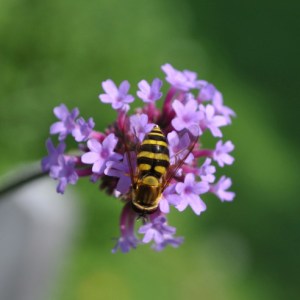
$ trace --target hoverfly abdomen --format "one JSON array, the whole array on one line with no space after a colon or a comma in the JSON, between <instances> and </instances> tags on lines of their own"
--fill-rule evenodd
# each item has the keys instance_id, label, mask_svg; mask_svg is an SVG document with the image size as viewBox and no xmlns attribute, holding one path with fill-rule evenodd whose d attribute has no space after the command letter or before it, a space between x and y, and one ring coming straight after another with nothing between
<instances>
[{"instance_id":1,"label":"hoverfly abdomen","mask_svg":"<svg viewBox=\"0 0 300 300\"><path fill-rule=\"evenodd\" d=\"M141 178L148 175L150 176L154 176L159 179L166 173L168 168L170 164L169 157L169 151L167 141L164 135L158 125L155 125L151 132L147 134L142 143L138 152L137 158L138 172L138 177Z\"/></svg>"},{"instance_id":2,"label":"hoverfly abdomen","mask_svg":"<svg viewBox=\"0 0 300 300\"><path fill-rule=\"evenodd\" d=\"M133 190L133 198L132 202L134 209L143 214L154 212L158 207L162 191L162 178L167 172L170 164L169 155L169 151L167 141L164 135L158 125L155 125L149 134L147 134L138 150L137 159L137 167L138 171L136 184Z\"/></svg>"}]
</instances>

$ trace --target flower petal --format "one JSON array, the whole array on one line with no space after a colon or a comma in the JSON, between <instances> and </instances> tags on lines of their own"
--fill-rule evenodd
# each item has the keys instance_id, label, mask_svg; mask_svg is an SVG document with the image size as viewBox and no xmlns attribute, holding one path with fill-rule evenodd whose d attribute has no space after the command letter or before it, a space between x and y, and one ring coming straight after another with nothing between
<instances>
[{"instance_id":1,"label":"flower petal","mask_svg":"<svg viewBox=\"0 0 300 300\"><path fill-rule=\"evenodd\" d=\"M86 164L92 164L96 162L100 157L98 153L92 152L88 152L84 154L81 157L81 161Z\"/></svg>"},{"instance_id":2,"label":"flower petal","mask_svg":"<svg viewBox=\"0 0 300 300\"><path fill-rule=\"evenodd\" d=\"M189 195L189 204L194 212L196 213L194 214L200 215L201 213L202 212L206 210L206 205L199 196L195 195L196 194L193 194Z\"/></svg>"}]
</instances>

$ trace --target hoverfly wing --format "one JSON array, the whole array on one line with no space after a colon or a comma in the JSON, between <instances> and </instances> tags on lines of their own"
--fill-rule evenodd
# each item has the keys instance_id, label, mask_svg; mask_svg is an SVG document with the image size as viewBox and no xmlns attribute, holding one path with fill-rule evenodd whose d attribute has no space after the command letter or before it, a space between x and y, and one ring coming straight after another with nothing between
<instances>
[{"instance_id":1,"label":"hoverfly wing","mask_svg":"<svg viewBox=\"0 0 300 300\"><path fill-rule=\"evenodd\" d=\"M178 133L178 138L179 136L181 146L175 154L170 157L171 166L170 166L168 171L165 177L162 189L162 191L167 187L172 179L177 176L180 169L184 163L189 163L189 157L195 146L197 142L201 131L199 127L200 126L194 125L190 127L182 130L182 131Z\"/></svg>"},{"instance_id":2,"label":"hoverfly wing","mask_svg":"<svg viewBox=\"0 0 300 300\"><path fill-rule=\"evenodd\" d=\"M136 155L136 159L137 158L137 154L138 154L140 150L141 144L142 141L140 140L137 132L135 127L130 127L134 141L135 144L134 151Z\"/></svg>"},{"instance_id":3,"label":"hoverfly wing","mask_svg":"<svg viewBox=\"0 0 300 300\"><path fill-rule=\"evenodd\" d=\"M138 139L135 130L132 134L132 131L130 127L130 122L128 117L126 113L122 116L122 120L120 123L119 128L120 136L120 140L124 147L124 153L125 157L128 167L132 186L134 186L135 182L136 167L136 163Z\"/></svg>"},{"instance_id":4,"label":"hoverfly wing","mask_svg":"<svg viewBox=\"0 0 300 300\"><path fill-rule=\"evenodd\" d=\"M170 159L171 165L177 165L179 160L183 158L189 150L189 147L191 143L191 139L189 135L186 131L187 130L183 130L179 135L178 133L178 139L181 141L177 141L180 143L180 146L177 146L177 151L170 156ZM186 161L185 161L186 163L188 162ZM187 160L188 156L186 159Z\"/></svg>"}]
</instances>

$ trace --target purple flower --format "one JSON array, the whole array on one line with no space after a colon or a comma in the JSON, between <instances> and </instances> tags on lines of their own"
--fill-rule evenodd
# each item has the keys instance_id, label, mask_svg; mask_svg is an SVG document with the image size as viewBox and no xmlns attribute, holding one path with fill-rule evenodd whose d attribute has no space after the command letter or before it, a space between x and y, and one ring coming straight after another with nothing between
<instances>
[{"instance_id":1,"label":"purple flower","mask_svg":"<svg viewBox=\"0 0 300 300\"><path fill-rule=\"evenodd\" d=\"M227 201L231 201L234 199L235 195L235 193L227 190L228 189L231 187L232 183L231 179L224 176L222 176L218 182L214 185L211 186L210 191L216 195L222 202Z\"/></svg>"},{"instance_id":2,"label":"purple flower","mask_svg":"<svg viewBox=\"0 0 300 300\"><path fill-rule=\"evenodd\" d=\"M181 238L174 238L173 236L176 232L175 228L167 225L167 221L165 216L158 216L151 222L147 223L147 224L140 227L138 231L140 234L144 234L143 240L142 238L143 243L148 243L152 241L154 242L154 244L153 248L158 251L162 250L166 246L169 244L174 247L177 247L182 243L183 239Z\"/></svg>"},{"instance_id":3,"label":"purple flower","mask_svg":"<svg viewBox=\"0 0 300 300\"><path fill-rule=\"evenodd\" d=\"M197 111L197 103L195 100L191 99L185 105L179 101L175 100L172 105L173 108L176 114L176 117L172 120L172 124L174 128L178 131L180 131L185 128L189 128L194 125L198 125L201 117L201 115L199 111Z\"/></svg>"},{"instance_id":4,"label":"purple flower","mask_svg":"<svg viewBox=\"0 0 300 300\"><path fill-rule=\"evenodd\" d=\"M218 91L216 91L213 98L212 103L215 109L216 114L224 116L226 120L227 124L231 124L231 116L236 116L235 112L231 109L228 107L223 105L223 98L222 94Z\"/></svg>"},{"instance_id":5,"label":"purple flower","mask_svg":"<svg viewBox=\"0 0 300 300\"><path fill-rule=\"evenodd\" d=\"M202 181L207 181L205 182L211 183L215 181L215 176L213 175L216 171L216 170L215 166L211 165L211 161L213 161L209 158L207 158L203 164L198 170L198 174L200 177Z\"/></svg>"},{"instance_id":6,"label":"purple flower","mask_svg":"<svg viewBox=\"0 0 300 300\"><path fill-rule=\"evenodd\" d=\"M191 141L188 134L186 133L180 137L176 131L171 131L167 136L169 147L170 157L170 161L171 165L175 163L177 159L183 159L183 157L187 154L186 151L187 151ZM185 160L185 163L189 164L193 162L194 157L192 153L190 153Z\"/></svg>"},{"instance_id":7,"label":"purple flower","mask_svg":"<svg viewBox=\"0 0 300 300\"><path fill-rule=\"evenodd\" d=\"M199 195L205 193L209 190L209 186L207 182L196 182L193 174L190 173L185 176L184 182L181 182L177 183L176 188L177 193L181 196L181 200L180 204L175 207L180 211L182 211L186 209L188 205L191 207L194 212L198 215L202 212L206 210L206 206L202 199L201 199Z\"/></svg>"},{"instance_id":8,"label":"purple flower","mask_svg":"<svg viewBox=\"0 0 300 300\"><path fill-rule=\"evenodd\" d=\"M197 88L199 86L200 82L201 81L197 80L197 73L195 72L193 72L189 70L186 70L182 71L182 72L191 88Z\"/></svg>"},{"instance_id":9,"label":"purple flower","mask_svg":"<svg viewBox=\"0 0 300 300\"><path fill-rule=\"evenodd\" d=\"M120 238L117 239L117 242L114 248L112 249L112 253L116 253L119 248L121 252L125 253L129 252L131 248L135 249L140 241L136 238L134 231L135 219L136 221L137 216L136 212L133 210L130 202L127 202L123 207L120 219L120 228L121 234Z\"/></svg>"},{"instance_id":10,"label":"purple flower","mask_svg":"<svg viewBox=\"0 0 300 300\"><path fill-rule=\"evenodd\" d=\"M158 100L162 97L162 92L160 92L160 90L162 86L162 82L160 79L156 78L152 81L151 87L147 81L143 80L138 83L138 86L140 90L138 91L137 92L138 97L147 103L152 103Z\"/></svg>"},{"instance_id":11,"label":"purple flower","mask_svg":"<svg viewBox=\"0 0 300 300\"><path fill-rule=\"evenodd\" d=\"M210 83L206 82L206 84L201 88L197 99L201 102L204 101L212 100L217 90L216 89L214 85Z\"/></svg>"},{"instance_id":12,"label":"purple flower","mask_svg":"<svg viewBox=\"0 0 300 300\"><path fill-rule=\"evenodd\" d=\"M133 96L128 94L128 93L130 86L129 82L126 80L122 82L118 88L112 80L109 79L101 83L104 91L105 91L105 94L100 94L99 96L100 100L104 103L110 103L112 104L112 108L117 110L122 109L123 109L130 103L134 101L134 97Z\"/></svg>"},{"instance_id":13,"label":"purple flower","mask_svg":"<svg viewBox=\"0 0 300 300\"><path fill-rule=\"evenodd\" d=\"M227 123L225 117L221 116L215 114L215 110L213 106L209 104L210 105L205 106L201 104L200 103L199 110L200 108L201 117L200 126L203 131L207 128L209 129L214 137L222 137L222 133L219 127L227 125Z\"/></svg>"},{"instance_id":14,"label":"purple flower","mask_svg":"<svg viewBox=\"0 0 300 300\"><path fill-rule=\"evenodd\" d=\"M224 165L230 165L234 162L234 158L230 155L228 153L234 150L234 146L231 141L227 141L223 145L221 140L216 143L216 147L214 151L213 152L213 159L217 162L220 167L224 167Z\"/></svg>"},{"instance_id":15,"label":"purple flower","mask_svg":"<svg viewBox=\"0 0 300 300\"><path fill-rule=\"evenodd\" d=\"M50 134L59 134L59 140L61 141L65 139L68 134L72 133L73 129L76 127L75 120L79 114L79 110L75 107L70 113L67 107L63 104L59 106L54 108L54 113L57 118L62 121L56 122L50 127Z\"/></svg>"},{"instance_id":16,"label":"purple flower","mask_svg":"<svg viewBox=\"0 0 300 300\"><path fill-rule=\"evenodd\" d=\"M165 247L169 245L173 247L173 248L177 248L183 243L184 239L183 237L174 237L171 235L166 235L165 234L164 239L161 243L157 244L153 244L152 247L155 251L160 251L164 250Z\"/></svg>"},{"instance_id":17,"label":"purple flower","mask_svg":"<svg viewBox=\"0 0 300 300\"><path fill-rule=\"evenodd\" d=\"M230 140L224 143L219 138L214 150L201 145L206 141L201 136L204 131L216 137L222 137L221 127L230 124L235 113L223 104L222 94L210 83L204 80L199 80L196 73L187 70L181 71L175 69L168 63L161 67L170 85L162 103L156 106L156 102L163 97L161 80L156 78L152 81L140 80L136 91L132 92L143 101L142 106L135 108L134 113L129 113L130 105L134 100L133 95L129 94L130 84L125 80L118 86L110 79L102 82L103 92L98 95L101 103L109 103L117 112L117 117L101 132L94 130L95 125L92 118L86 119L80 117L77 107L71 111L63 104L54 108L54 113L58 120L50 128L50 134L58 134L60 142L56 147L49 138L46 143L48 154L42 160L41 164L43 171L47 171L58 182L57 191L62 194L68 184L75 184L79 177L90 177L90 181L98 183L100 188L123 203L119 226L120 233L112 252L119 251L125 253L143 243L149 243L157 251L163 250L168 244L176 248L183 242L183 238L175 236L176 229L168 225L165 215L169 213L172 205L181 212L190 206L194 213L199 215L206 210L206 205L202 199L202 194L209 192L215 194L223 201L231 201L236 195L230 191L231 179L224 176L216 183L215 176L217 164L222 167L233 163L234 159L230 154L234 147ZM167 150L148 146L143 148L156 153L153 157L142 152L141 143L156 123L167 136L163 137L158 133L153 133L148 144L163 145L167 137L170 157L170 166L158 180L163 185L158 191L158 209L152 213L136 209L133 202L137 195L137 190L146 192L156 186L155 179L143 180L144 176L153 175L157 176L165 170ZM76 142L77 150L64 154L66 146L63 142L71 134ZM138 231L135 224L138 219L142 219L143 224ZM136 235L137 231L144 235L140 238ZM137 165L137 154L140 154L139 165ZM80 158L77 153L82 153Z\"/></svg>"},{"instance_id":18,"label":"purple flower","mask_svg":"<svg viewBox=\"0 0 300 300\"><path fill-rule=\"evenodd\" d=\"M196 88L198 84L197 79L197 74L193 72L186 70L182 72L179 71L174 68L169 64L166 64L161 67L165 74L167 75L166 80L167 81L174 87L179 90L184 91L188 91L193 88Z\"/></svg>"},{"instance_id":19,"label":"purple flower","mask_svg":"<svg viewBox=\"0 0 300 300\"><path fill-rule=\"evenodd\" d=\"M64 153L66 146L64 142L59 143L59 144L56 149L49 137L46 142L46 147L49 155L43 158L41 163L42 169L44 172L49 171L52 166L57 165L58 165L58 158Z\"/></svg>"},{"instance_id":20,"label":"purple flower","mask_svg":"<svg viewBox=\"0 0 300 300\"><path fill-rule=\"evenodd\" d=\"M145 114L137 114L130 117L130 127L132 132L137 136L140 141L143 141L145 135L151 131L154 125L155 124L149 123L148 125L148 116Z\"/></svg>"},{"instance_id":21,"label":"purple flower","mask_svg":"<svg viewBox=\"0 0 300 300\"><path fill-rule=\"evenodd\" d=\"M75 169L75 159L71 157L65 157L61 155L58 159L58 165L52 166L50 172L50 176L55 179L59 179L59 183L57 187L57 192L63 194L68 183L69 184L76 184L77 180L78 180L78 176Z\"/></svg>"},{"instance_id":22,"label":"purple flower","mask_svg":"<svg viewBox=\"0 0 300 300\"><path fill-rule=\"evenodd\" d=\"M175 190L176 184L172 184L166 188L162 194L159 204L160 211L166 214L169 213L170 209L170 205L176 206L180 203L181 199L181 198L178 194L177 195Z\"/></svg>"},{"instance_id":23,"label":"purple flower","mask_svg":"<svg viewBox=\"0 0 300 300\"><path fill-rule=\"evenodd\" d=\"M95 125L93 118L89 118L87 122L81 117L77 119L76 123L76 127L73 129L72 134L77 142L81 142L86 141L89 137Z\"/></svg>"},{"instance_id":24,"label":"purple flower","mask_svg":"<svg viewBox=\"0 0 300 300\"><path fill-rule=\"evenodd\" d=\"M132 247L132 249L134 249L136 248L139 241L134 235L130 236L121 236L121 237L117 239L117 242L115 246L112 250L112 253L116 253L119 248L122 253L126 253L130 251Z\"/></svg>"},{"instance_id":25,"label":"purple flower","mask_svg":"<svg viewBox=\"0 0 300 300\"><path fill-rule=\"evenodd\" d=\"M95 139L90 139L87 143L88 148L92 151L86 153L82 155L81 159L83 163L89 164L93 164L92 171L98 174L103 174L104 170L106 166L105 165L108 160L117 160L122 158L122 155L118 154L113 151L118 141L114 134L110 133L103 141L102 144Z\"/></svg>"},{"instance_id":26,"label":"purple flower","mask_svg":"<svg viewBox=\"0 0 300 300\"><path fill-rule=\"evenodd\" d=\"M120 192L121 194L125 194L128 192L132 182L131 183L130 172L131 172L130 167L126 153L125 152L124 157L122 162L118 161L108 161L106 164L106 169L104 170L104 174L108 176L111 176L119 178L118 183L116 187L116 191ZM134 173L134 171L136 167L136 153L134 152L130 152L130 161L135 164L131 166Z\"/></svg>"}]
</instances>

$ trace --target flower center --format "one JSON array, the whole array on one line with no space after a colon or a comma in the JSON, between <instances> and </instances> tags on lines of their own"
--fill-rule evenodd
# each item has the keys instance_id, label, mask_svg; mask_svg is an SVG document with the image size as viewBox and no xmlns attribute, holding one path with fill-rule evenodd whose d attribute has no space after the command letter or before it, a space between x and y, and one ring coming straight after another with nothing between
<instances>
[{"instance_id":1,"label":"flower center","mask_svg":"<svg viewBox=\"0 0 300 300\"><path fill-rule=\"evenodd\" d=\"M102 150L101 155L103 159L107 159L109 156L109 151L107 149L103 149L105 150Z\"/></svg>"},{"instance_id":2,"label":"flower center","mask_svg":"<svg viewBox=\"0 0 300 300\"><path fill-rule=\"evenodd\" d=\"M184 115L183 117L183 121L187 123L190 121L190 116L188 115Z\"/></svg>"},{"instance_id":3,"label":"flower center","mask_svg":"<svg viewBox=\"0 0 300 300\"><path fill-rule=\"evenodd\" d=\"M184 190L185 194L189 194L193 192L193 188L190 186L186 186Z\"/></svg>"}]
</instances>

